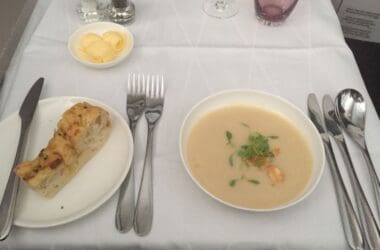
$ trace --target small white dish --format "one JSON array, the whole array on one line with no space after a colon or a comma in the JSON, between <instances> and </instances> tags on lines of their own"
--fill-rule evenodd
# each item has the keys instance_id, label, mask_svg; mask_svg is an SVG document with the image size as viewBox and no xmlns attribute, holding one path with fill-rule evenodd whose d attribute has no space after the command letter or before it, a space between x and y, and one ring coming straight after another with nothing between
<instances>
[{"instance_id":1,"label":"small white dish","mask_svg":"<svg viewBox=\"0 0 380 250\"><path fill-rule=\"evenodd\" d=\"M325 154L322 140L316 128L306 115L296 106L283 98L263 92L245 89L243 90L227 90L208 97L204 99L193 107L189 112L184 120L180 131L179 142L179 147L181 158L187 172L198 187L213 198L226 205L243 210L259 212L268 212L283 209L294 205L300 202L310 195L319 182L325 167ZM298 128L305 138L310 146L313 158L313 162L311 178L303 191L296 197L285 204L273 208L263 209L250 208L238 206L225 201L215 196L203 187L193 175L188 163L186 152L188 138L193 127L203 116L213 111L227 106L240 104L245 105L250 105L264 108L280 114L288 118L290 122Z\"/></svg>"},{"instance_id":2,"label":"small white dish","mask_svg":"<svg viewBox=\"0 0 380 250\"><path fill-rule=\"evenodd\" d=\"M44 198L29 188L21 181L16 205L14 225L31 228L44 228L64 224L80 218L90 213L107 201L118 189L129 170L133 154L133 140L128 125L120 114L105 104L88 98L80 97L55 97L42 100L39 102L30 130L25 152L24 159L33 159L43 147L45 147L52 136L57 123L62 113L76 103L85 101L91 104L99 106L109 112L112 128L111 134L105 145L99 151L74 177L70 182L51 199ZM4 143L0 143L0 197L3 194L16 149L20 130L20 120L17 114L15 113L0 123L0 140Z\"/></svg>"},{"instance_id":3,"label":"small white dish","mask_svg":"<svg viewBox=\"0 0 380 250\"><path fill-rule=\"evenodd\" d=\"M101 69L102 68L108 68L113 66L119 63L125 59L129 55L133 48L134 44L134 38L132 33L125 27L121 25L115 23L109 22L97 22L88 24L82 26L73 33L70 37L68 41L68 49L72 57L79 62L89 67ZM80 43L83 36L88 33L94 33L100 35L108 31L116 31L121 33L125 35L130 43L125 46L124 48L114 60L108 62L102 63L97 63L91 62L79 56L78 53L80 47Z\"/></svg>"}]
</instances>

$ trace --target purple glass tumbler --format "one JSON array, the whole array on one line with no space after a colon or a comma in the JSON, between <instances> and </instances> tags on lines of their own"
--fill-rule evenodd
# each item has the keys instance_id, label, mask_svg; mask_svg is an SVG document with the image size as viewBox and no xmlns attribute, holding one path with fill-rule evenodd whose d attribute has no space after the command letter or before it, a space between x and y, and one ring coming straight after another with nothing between
<instances>
[{"instance_id":1,"label":"purple glass tumbler","mask_svg":"<svg viewBox=\"0 0 380 250\"><path fill-rule=\"evenodd\" d=\"M297 4L298 0L254 0L255 4L256 18L257 16L258 20L267 25L279 25L284 22L289 15Z\"/></svg>"}]
</instances>

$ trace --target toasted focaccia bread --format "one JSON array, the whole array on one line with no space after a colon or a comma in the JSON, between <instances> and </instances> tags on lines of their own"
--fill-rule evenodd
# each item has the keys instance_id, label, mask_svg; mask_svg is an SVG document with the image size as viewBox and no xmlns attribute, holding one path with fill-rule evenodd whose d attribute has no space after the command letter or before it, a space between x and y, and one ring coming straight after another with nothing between
<instances>
[{"instance_id":1,"label":"toasted focaccia bread","mask_svg":"<svg viewBox=\"0 0 380 250\"><path fill-rule=\"evenodd\" d=\"M107 140L111 131L111 125L108 112L99 107L83 102L75 105L63 113L52 138L49 142L46 148L42 149L37 157L33 160L23 162L16 166L16 175L20 177L30 187L45 197L50 198L63 188L86 162L91 159Z\"/></svg>"}]
</instances>

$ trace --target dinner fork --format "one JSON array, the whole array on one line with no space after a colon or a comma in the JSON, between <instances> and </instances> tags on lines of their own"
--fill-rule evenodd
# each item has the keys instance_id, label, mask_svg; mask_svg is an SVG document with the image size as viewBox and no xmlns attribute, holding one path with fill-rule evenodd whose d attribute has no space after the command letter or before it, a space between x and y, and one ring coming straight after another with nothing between
<instances>
[{"instance_id":1,"label":"dinner fork","mask_svg":"<svg viewBox=\"0 0 380 250\"><path fill-rule=\"evenodd\" d=\"M126 178L121 185L120 190L117 207L116 211L115 220L116 227L119 231L124 233L129 231L133 226L133 219L135 207L135 192L134 169L133 160L128 174ZM145 108L145 79L144 75L129 74L127 88L127 105L126 109L130 127L133 139L135 136L135 127Z\"/></svg>"},{"instance_id":2,"label":"dinner fork","mask_svg":"<svg viewBox=\"0 0 380 250\"><path fill-rule=\"evenodd\" d=\"M153 172L152 165L153 143L153 132L156 125L161 116L163 110L165 90L163 76L147 76L146 95L146 106L145 117L148 124L147 147L145 155L143 171L135 210L134 221L134 231L140 236L147 235L151 230L153 218Z\"/></svg>"}]
</instances>

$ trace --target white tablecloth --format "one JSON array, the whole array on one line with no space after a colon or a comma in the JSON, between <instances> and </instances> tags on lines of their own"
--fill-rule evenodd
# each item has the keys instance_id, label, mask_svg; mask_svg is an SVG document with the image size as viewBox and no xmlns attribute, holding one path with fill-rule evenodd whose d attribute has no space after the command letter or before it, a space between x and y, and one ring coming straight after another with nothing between
<instances>
[{"instance_id":1,"label":"white tablecloth","mask_svg":"<svg viewBox=\"0 0 380 250\"><path fill-rule=\"evenodd\" d=\"M0 248L43 247L54 249L78 247L87 247L91 249L105 249L129 247L191 249L347 249L328 167L318 187L304 202L282 211L267 213L250 213L227 207L210 198L192 182L181 163L178 150L178 132L185 115L193 105L208 95L225 89L244 88L258 89L282 96L306 111L307 93L314 92L321 98L324 94L334 95L341 89L348 87L356 88L369 98L351 52L345 44L336 15L329 0L302 0L284 25L277 27L266 27L255 21L253 0L238 0L240 11L236 17L226 20L220 20L208 17L201 9L203 0L136 0L137 17L135 23L129 27L135 36L135 48L128 59L116 67L105 70L97 70L84 67L71 58L67 49L68 36L82 24L74 10L77 1L57 1L52 2L20 58L18 67L6 83L7 95L3 117L17 111L27 91L36 78L43 76L47 79L42 97L73 95L91 97L106 103L120 112L125 118L126 84L128 73L133 72L164 74L168 85L164 114L156 134L154 192L154 219L152 232L146 237L138 237L132 231L127 234L117 233L114 224L116 195L95 212L73 223L48 229L31 229L15 228L10 237L0 244ZM379 124L373 106L369 103L367 133L368 143L376 166L380 166ZM373 197L364 163L357 148L349 144L351 152L372 204ZM137 158L141 160L144 138L144 121L138 131Z\"/></svg>"}]
</instances>

